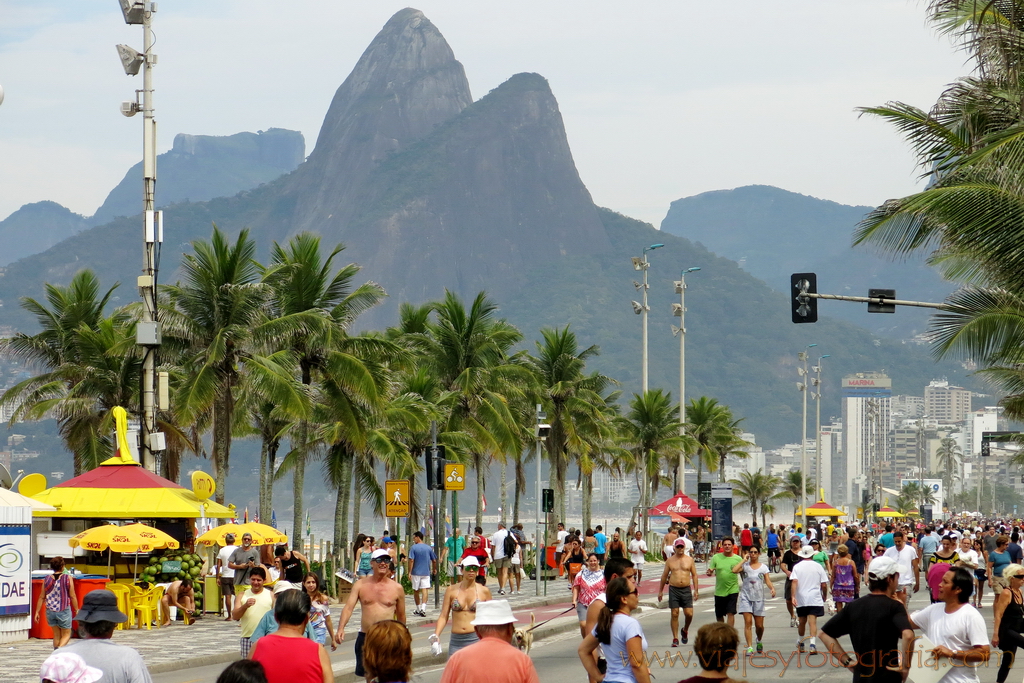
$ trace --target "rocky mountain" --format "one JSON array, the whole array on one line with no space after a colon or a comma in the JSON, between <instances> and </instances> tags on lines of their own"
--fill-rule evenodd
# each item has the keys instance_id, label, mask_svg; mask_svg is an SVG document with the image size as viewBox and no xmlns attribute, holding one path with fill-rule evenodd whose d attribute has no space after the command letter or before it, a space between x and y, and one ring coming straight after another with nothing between
<instances>
[{"instance_id":1,"label":"rocky mountain","mask_svg":"<svg viewBox=\"0 0 1024 683\"><path fill-rule=\"evenodd\" d=\"M243 132L228 136L216 136L181 134L175 136L171 150L157 156L158 177L157 200L160 207L184 201L197 202L234 194L273 180L292 171L304 161L305 139L300 132L274 128L257 133ZM140 161L128 171L123 179L110 193L89 222L93 225L100 225L120 216L135 216L141 211L142 170Z\"/></svg>"},{"instance_id":2,"label":"rocky mountain","mask_svg":"<svg viewBox=\"0 0 1024 683\"><path fill-rule=\"evenodd\" d=\"M592 366L620 380L626 393L640 390L640 322L628 303L637 296L630 259L652 242L666 246L651 255L651 386L678 387L678 341L671 336L673 281L683 267L700 266L688 296L688 396L708 393L729 404L766 446L797 439L799 394L794 388L796 352L812 342L831 355L832 389L826 383L823 416L837 413L839 373L892 367L896 391L916 392L937 374L968 384L962 369L948 363L937 368L924 348L883 339L862 328L826 317L817 325L791 325L786 297L702 245L595 206L576 169L554 95L543 77L518 73L479 101L472 102L463 69L440 33L421 12L409 9L397 13L375 38L335 96L312 155L292 173L252 189L207 201L178 203L166 208L162 282L173 281L176 258L195 239L208 239L212 222L231 233L250 226L265 259L272 243L304 229L322 233L325 244L346 243L343 258L364 265L360 278L379 281L391 295L386 303L360 318L362 327L379 328L393 323L398 303L439 299L446 287L468 299L485 289L525 334L530 349L540 327L572 325L583 345L599 344L604 352ZM66 282L79 268L92 267L108 282L132 283L142 261L137 218L120 218L74 236L48 250L13 264L0 281L0 322L29 329L33 321L14 305L20 295L38 296L44 282ZM133 288L125 287L119 304L136 298ZM706 241L710 228L691 236Z\"/></svg>"},{"instance_id":3,"label":"rocky mountain","mask_svg":"<svg viewBox=\"0 0 1024 683\"><path fill-rule=\"evenodd\" d=\"M4 266L24 257L41 252L88 227L87 219L52 201L44 201L25 205L0 222L0 266Z\"/></svg>"},{"instance_id":4,"label":"rocky mountain","mask_svg":"<svg viewBox=\"0 0 1024 683\"><path fill-rule=\"evenodd\" d=\"M674 201L661 225L663 231L699 241L714 253L739 262L743 268L781 292L788 292L790 274L794 272L817 272L819 292L866 297L869 288L896 289L899 298L927 301L940 301L955 288L920 258L894 261L880 255L867 246L851 247L852 235L856 226L873 207L845 205L768 186L747 186L729 190L708 192ZM893 315L868 315L864 304L822 302L820 310L887 335L909 338L926 330L929 313L922 309L900 309Z\"/></svg>"}]
</instances>

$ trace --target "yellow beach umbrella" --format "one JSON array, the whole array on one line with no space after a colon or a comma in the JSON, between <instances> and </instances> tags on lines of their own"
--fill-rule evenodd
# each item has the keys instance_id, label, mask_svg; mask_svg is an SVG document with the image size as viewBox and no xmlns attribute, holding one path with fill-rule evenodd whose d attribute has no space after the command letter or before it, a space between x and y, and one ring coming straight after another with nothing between
<instances>
[{"instance_id":1,"label":"yellow beach umbrella","mask_svg":"<svg viewBox=\"0 0 1024 683\"><path fill-rule=\"evenodd\" d=\"M240 525L240 528L250 533L254 534L254 544L256 535L262 536L264 544L268 544L287 543L288 539L287 535L268 525L256 522L250 522Z\"/></svg>"},{"instance_id":2,"label":"yellow beach umbrella","mask_svg":"<svg viewBox=\"0 0 1024 683\"><path fill-rule=\"evenodd\" d=\"M174 549L179 547L178 541L164 532L140 523L135 523L130 525L120 526L111 524L90 528L68 539L69 546L97 552L108 550L108 576L112 552L131 553L150 552L155 549L164 548Z\"/></svg>"},{"instance_id":3,"label":"yellow beach umbrella","mask_svg":"<svg viewBox=\"0 0 1024 683\"><path fill-rule=\"evenodd\" d=\"M263 535L238 524L229 523L212 528L197 538L195 542L199 545L207 546L218 545L223 546L227 545L225 537L229 534L235 535L236 542L240 543L242 535L247 532L252 535L254 545L262 545L271 542L264 539Z\"/></svg>"}]
</instances>

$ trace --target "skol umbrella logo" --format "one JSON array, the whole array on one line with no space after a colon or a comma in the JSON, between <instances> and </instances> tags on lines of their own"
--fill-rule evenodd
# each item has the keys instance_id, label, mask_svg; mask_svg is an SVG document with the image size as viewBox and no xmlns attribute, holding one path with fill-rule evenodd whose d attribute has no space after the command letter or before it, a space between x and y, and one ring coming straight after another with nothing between
<instances>
[{"instance_id":1,"label":"skol umbrella logo","mask_svg":"<svg viewBox=\"0 0 1024 683\"><path fill-rule=\"evenodd\" d=\"M149 532L141 532L140 535L143 538L151 539L155 539L156 537L155 533Z\"/></svg>"},{"instance_id":2,"label":"skol umbrella logo","mask_svg":"<svg viewBox=\"0 0 1024 683\"><path fill-rule=\"evenodd\" d=\"M117 535L112 537L111 541L114 543L126 543L130 542L129 537L122 535Z\"/></svg>"},{"instance_id":3,"label":"skol umbrella logo","mask_svg":"<svg viewBox=\"0 0 1024 683\"><path fill-rule=\"evenodd\" d=\"M103 549L103 545L101 543L93 542L88 542L84 544L86 548L90 550L94 550L98 551Z\"/></svg>"},{"instance_id":4,"label":"skol umbrella logo","mask_svg":"<svg viewBox=\"0 0 1024 683\"><path fill-rule=\"evenodd\" d=\"M24 558L22 553L10 543L0 544L0 577L10 578L24 566Z\"/></svg>"}]
</instances>

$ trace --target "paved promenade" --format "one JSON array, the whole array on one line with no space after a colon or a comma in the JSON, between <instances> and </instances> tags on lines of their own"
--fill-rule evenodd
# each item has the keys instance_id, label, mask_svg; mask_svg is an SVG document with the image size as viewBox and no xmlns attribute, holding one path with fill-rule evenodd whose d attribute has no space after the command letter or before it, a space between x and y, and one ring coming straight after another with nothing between
<instances>
[{"instance_id":1,"label":"paved promenade","mask_svg":"<svg viewBox=\"0 0 1024 683\"><path fill-rule=\"evenodd\" d=\"M136 648L143 656L151 673L169 672L201 666L229 662L239 658L239 624L210 614L187 627L179 621L160 629L115 630L113 641ZM535 596L535 581L523 582L523 595L499 596L493 578L489 584L495 598L509 599L520 622L530 623L531 615L535 615L538 624L552 620L535 631L535 640L578 627L566 581L562 579L548 582L547 595ZM38 683L40 663L52 652L52 641L31 639L25 642L0 646L4 683ZM355 681L353 643L359 625L358 608L346 631L346 639L331 655L337 682ZM427 618L410 616L414 607L411 596L407 596L408 624L414 635L414 657L422 662L430 657L426 636L432 633L437 614L432 594ZM662 565L648 565L641 589L641 604L653 607ZM331 610L333 623L338 624L343 605L335 604ZM711 579L701 577L701 586L710 585ZM441 639L447 649L447 634Z\"/></svg>"}]
</instances>

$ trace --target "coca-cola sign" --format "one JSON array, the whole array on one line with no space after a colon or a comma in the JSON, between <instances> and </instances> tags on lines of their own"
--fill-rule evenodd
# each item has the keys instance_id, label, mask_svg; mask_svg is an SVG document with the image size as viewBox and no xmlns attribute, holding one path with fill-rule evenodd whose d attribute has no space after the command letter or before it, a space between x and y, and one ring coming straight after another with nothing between
<instances>
[{"instance_id":1,"label":"coca-cola sign","mask_svg":"<svg viewBox=\"0 0 1024 683\"><path fill-rule=\"evenodd\" d=\"M667 511L670 513L684 514L691 513L693 510L691 504L683 502L682 498L677 498L676 502L667 506Z\"/></svg>"}]
</instances>

